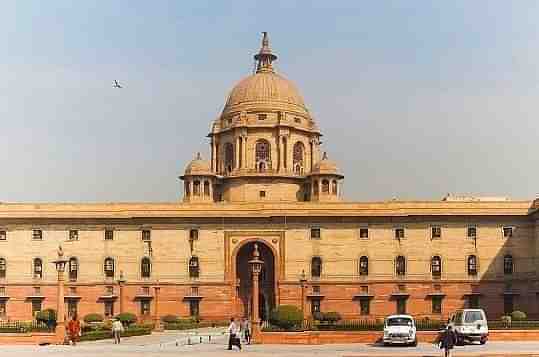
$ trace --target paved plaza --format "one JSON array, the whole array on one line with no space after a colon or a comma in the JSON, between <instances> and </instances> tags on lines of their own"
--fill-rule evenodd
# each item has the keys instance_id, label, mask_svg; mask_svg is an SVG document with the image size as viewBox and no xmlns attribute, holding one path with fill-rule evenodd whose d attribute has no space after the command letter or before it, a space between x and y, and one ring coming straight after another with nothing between
<instances>
[{"instance_id":1,"label":"paved plaza","mask_svg":"<svg viewBox=\"0 0 539 357\"><path fill-rule=\"evenodd\" d=\"M36 352L41 356L82 356L87 357L126 356L183 356L212 357L234 355L269 357L282 356L300 357L323 356L355 357L374 356L441 356L441 351L431 344L420 344L417 348L409 347L387 347L364 344L320 345L313 346L295 345L251 345L245 346L242 352L226 350L227 336L223 334L223 328L213 329L209 328L192 331L186 331L155 333L150 336L144 336L124 338L121 345L114 345L112 340L106 340L80 343L76 346L3 346L1 357L35 357ZM472 345L457 347L453 356L514 356L523 353L528 356L539 356L539 341L537 342L491 342L484 346Z\"/></svg>"}]
</instances>

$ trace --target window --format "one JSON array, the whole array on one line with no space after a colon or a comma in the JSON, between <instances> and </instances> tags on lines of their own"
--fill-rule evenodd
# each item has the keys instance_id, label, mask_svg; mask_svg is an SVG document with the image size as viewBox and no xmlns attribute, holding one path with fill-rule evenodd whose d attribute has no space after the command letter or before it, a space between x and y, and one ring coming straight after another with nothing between
<instances>
[{"instance_id":1,"label":"window","mask_svg":"<svg viewBox=\"0 0 539 357\"><path fill-rule=\"evenodd\" d=\"M113 240L114 236L114 231L112 230L105 230L105 240Z\"/></svg>"},{"instance_id":2,"label":"window","mask_svg":"<svg viewBox=\"0 0 539 357\"><path fill-rule=\"evenodd\" d=\"M504 274L508 275L513 274L514 265L513 264L513 257L510 255L505 255L504 258Z\"/></svg>"},{"instance_id":3,"label":"window","mask_svg":"<svg viewBox=\"0 0 539 357\"><path fill-rule=\"evenodd\" d=\"M329 181L324 179L323 181L322 179L322 193L329 193Z\"/></svg>"},{"instance_id":4,"label":"window","mask_svg":"<svg viewBox=\"0 0 539 357\"><path fill-rule=\"evenodd\" d=\"M405 237L405 233L404 228L396 228L395 231L395 239L397 239L399 240L404 238Z\"/></svg>"},{"instance_id":5,"label":"window","mask_svg":"<svg viewBox=\"0 0 539 357\"><path fill-rule=\"evenodd\" d=\"M193 241L196 240L198 240L199 234L199 230L197 229L190 229L189 234L189 239Z\"/></svg>"},{"instance_id":6,"label":"window","mask_svg":"<svg viewBox=\"0 0 539 357\"><path fill-rule=\"evenodd\" d=\"M509 238L513 236L513 227L503 227L503 234L504 238Z\"/></svg>"},{"instance_id":7,"label":"window","mask_svg":"<svg viewBox=\"0 0 539 357\"><path fill-rule=\"evenodd\" d=\"M72 281L76 281L78 277L78 259L73 257L69 259L68 269L69 269L68 275L69 273L69 280Z\"/></svg>"},{"instance_id":8,"label":"window","mask_svg":"<svg viewBox=\"0 0 539 357\"><path fill-rule=\"evenodd\" d=\"M311 314L319 313L321 311L320 304L320 300L318 299L312 299L311 302Z\"/></svg>"},{"instance_id":9,"label":"window","mask_svg":"<svg viewBox=\"0 0 539 357\"><path fill-rule=\"evenodd\" d=\"M42 279L43 275L43 267L42 260L39 258L35 258L33 262L33 275L34 279Z\"/></svg>"},{"instance_id":10,"label":"window","mask_svg":"<svg viewBox=\"0 0 539 357\"><path fill-rule=\"evenodd\" d=\"M224 146L224 151L225 155L224 159L225 169L226 173L231 173L234 167L234 147L232 143L226 143Z\"/></svg>"},{"instance_id":11,"label":"window","mask_svg":"<svg viewBox=\"0 0 539 357\"><path fill-rule=\"evenodd\" d=\"M151 241L151 231L149 230L142 230L142 241Z\"/></svg>"},{"instance_id":12,"label":"window","mask_svg":"<svg viewBox=\"0 0 539 357\"><path fill-rule=\"evenodd\" d=\"M432 296L432 313L435 314L441 314L442 312L442 296Z\"/></svg>"},{"instance_id":13,"label":"window","mask_svg":"<svg viewBox=\"0 0 539 357\"><path fill-rule=\"evenodd\" d=\"M267 114L258 114L258 120L266 120L267 118Z\"/></svg>"},{"instance_id":14,"label":"window","mask_svg":"<svg viewBox=\"0 0 539 357\"><path fill-rule=\"evenodd\" d=\"M150 278L151 272L151 263L150 258L146 257L143 257L141 261L141 277L144 278Z\"/></svg>"},{"instance_id":15,"label":"window","mask_svg":"<svg viewBox=\"0 0 539 357\"><path fill-rule=\"evenodd\" d=\"M201 195L200 194L200 181L196 180L193 183L193 194L197 196Z\"/></svg>"},{"instance_id":16,"label":"window","mask_svg":"<svg viewBox=\"0 0 539 357\"><path fill-rule=\"evenodd\" d=\"M479 297L479 295L470 295L468 298L468 308L472 309L476 309L480 308Z\"/></svg>"},{"instance_id":17,"label":"window","mask_svg":"<svg viewBox=\"0 0 539 357\"><path fill-rule=\"evenodd\" d=\"M35 228L32 232L32 239L35 240L42 240L42 230L36 229Z\"/></svg>"},{"instance_id":18,"label":"window","mask_svg":"<svg viewBox=\"0 0 539 357\"><path fill-rule=\"evenodd\" d=\"M6 277L6 273L7 269L6 259L2 258L0 258L0 278L3 279Z\"/></svg>"},{"instance_id":19,"label":"window","mask_svg":"<svg viewBox=\"0 0 539 357\"><path fill-rule=\"evenodd\" d=\"M406 302L407 302L406 298L401 297L396 299L396 313L399 314L406 314Z\"/></svg>"},{"instance_id":20,"label":"window","mask_svg":"<svg viewBox=\"0 0 539 357\"><path fill-rule=\"evenodd\" d=\"M4 241L7 240L7 232L4 230L0 230L0 241Z\"/></svg>"},{"instance_id":21,"label":"window","mask_svg":"<svg viewBox=\"0 0 539 357\"><path fill-rule=\"evenodd\" d=\"M368 257L365 256L361 256L359 262L359 274L364 276L368 275L369 270L368 261Z\"/></svg>"},{"instance_id":22,"label":"window","mask_svg":"<svg viewBox=\"0 0 539 357\"><path fill-rule=\"evenodd\" d=\"M310 233L310 238L313 239L321 239L321 233L320 228L311 228Z\"/></svg>"},{"instance_id":23,"label":"window","mask_svg":"<svg viewBox=\"0 0 539 357\"><path fill-rule=\"evenodd\" d=\"M255 147L255 158L257 170L260 172L264 172L269 169L270 157L270 145L268 141L264 140L257 140Z\"/></svg>"},{"instance_id":24,"label":"window","mask_svg":"<svg viewBox=\"0 0 539 357\"><path fill-rule=\"evenodd\" d=\"M469 226L467 229L467 237L470 238L475 239L476 237L477 232L477 228L474 226Z\"/></svg>"},{"instance_id":25,"label":"window","mask_svg":"<svg viewBox=\"0 0 539 357\"><path fill-rule=\"evenodd\" d=\"M359 233L360 238L363 239L368 239L369 237L369 232L368 228L360 228Z\"/></svg>"},{"instance_id":26,"label":"window","mask_svg":"<svg viewBox=\"0 0 539 357\"><path fill-rule=\"evenodd\" d=\"M299 175L303 174L304 160L304 146L302 142L297 142L294 144L293 151L293 161L294 173L298 175Z\"/></svg>"},{"instance_id":27,"label":"window","mask_svg":"<svg viewBox=\"0 0 539 357\"><path fill-rule=\"evenodd\" d=\"M431 260L431 270L433 277L439 277L441 276L442 268L442 261L440 256L433 256Z\"/></svg>"},{"instance_id":28,"label":"window","mask_svg":"<svg viewBox=\"0 0 539 357\"><path fill-rule=\"evenodd\" d=\"M259 197L261 198L265 198L266 196L266 191L259 191Z\"/></svg>"},{"instance_id":29,"label":"window","mask_svg":"<svg viewBox=\"0 0 539 357\"><path fill-rule=\"evenodd\" d=\"M114 259L109 257L104 260L104 267L105 277L110 278L114 278L115 268Z\"/></svg>"},{"instance_id":30,"label":"window","mask_svg":"<svg viewBox=\"0 0 539 357\"><path fill-rule=\"evenodd\" d=\"M198 257L194 256L190 258L189 263L189 277L192 278L198 278L199 276L199 261Z\"/></svg>"},{"instance_id":31,"label":"window","mask_svg":"<svg viewBox=\"0 0 539 357\"><path fill-rule=\"evenodd\" d=\"M204 196L209 197L210 195L210 185L209 181L204 181Z\"/></svg>"},{"instance_id":32,"label":"window","mask_svg":"<svg viewBox=\"0 0 539 357\"><path fill-rule=\"evenodd\" d=\"M190 317L198 317L199 315L199 300L197 299L193 299L195 300L190 300L189 303Z\"/></svg>"},{"instance_id":33,"label":"window","mask_svg":"<svg viewBox=\"0 0 539 357\"><path fill-rule=\"evenodd\" d=\"M70 230L69 233L69 240L73 241L74 240L78 240L79 238L79 234L78 230Z\"/></svg>"},{"instance_id":34,"label":"window","mask_svg":"<svg viewBox=\"0 0 539 357\"><path fill-rule=\"evenodd\" d=\"M439 226L434 226L432 227L431 228L431 239L440 239L441 237L441 227Z\"/></svg>"},{"instance_id":35,"label":"window","mask_svg":"<svg viewBox=\"0 0 539 357\"><path fill-rule=\"evenodd\" d=\"M150 287L148 286L144 286L140 289L142 289L142 294L146 296L150 296Z\"/></svg>"},{"instance_id":36,"label":"window","mask_svg":"<svg viewBox=\"0 0 539 357\"><path fill-rule=\"evenodd\" d=\"M468 274L471 275L477 275L477 270L478 272L477 265L477 258L475 255L471 255L467 258Z\"/></svg>"},{"instance_id":37,"label":"window","mask_svg":"<svg viewBox=\"0 0 539 357\"><path fill-rule=\"evenodd\" d=\"M506 315L510 315L514 310L514 302L513 295L504 295L504 314Z\"/></svg>"},{"instance_id":38,"label":"window","mask_svg":"<svg viewBox=\"0 0 539 357\"><path fill-rule=\"evenodd\" d=\"M142 300L140 300L140 314L144 316L145 315L149 315L150 313L150 300L144 299Z\"/></svg>"},{"instance_id":39,"label":"window","mask_svg":"<svg viewBox=\"0 0 539 357\"><path fill-rule=\"evenodd\" d=\"M41 299L33 299L32 302L32 316L36 316L35 315L42 310L42 303Z\"/></svg>"},{"instance_id":40,"label":"window","mask_svg":"<svg viewBox=\"0 0 539 357\"><path fill-rule=\"evenodd\" d=\"M5 286L0 286L0 296L5 296L6 294L6 290Z\"/></svg>"},{"instance_id":41,"label":"window","mask_svg":"<svg viewBox=\"0 0 539 357\"><path fill-rule=\"evenodd\" d=\"M110 318L114 316L114 302L112 301L105 301L104 304L104 313L105 317Z\"/></svg>"},{"instance_id":42,"label":"window","mask_svg":"<svg viewBox=\"0 0 539 357\"><path fill-rule=\"evenodd\" d=\"M313 257L311 261L311 276L314 278L319 278L321 277L322 267L322 259L319 257Z\"/></svg>"},{"instance_id":43,"label":"window","mask_svg":"<svg viewBox=\"0 0 539 357\"><path fill-rule=\"evenodd\" d=\"M192 287L191 288L191 295L194 296L199 296L199 288L198 286L194 286Z\"/></svg>"},{"instance_id":44,"label":"window","mask_svg":"<svg viewBox=\"0 0 539 357\"><path fill-rule=\"evenodd\" d=\"M406 274L406 261L404 256L397 256L395 262L396 275L402 276Z\"/></svg>"},{"instance_id":45,"label":"window","mask_svg":"<svg viewBox=\"0 0 539 357\"><path fill-rule=\"evenodd\" d=\"M77 316L78 304L76 300L70 299L67 303L67 312L68 318L72 318L73 316Z\"/></svg>"},{"instance_id":46,"label":"window","mask_svg":"<svg viewBox=\"0 0 539 357\"><path fill-rule=\"evenodd\" d=\"M301 123L301 119L297 117L294 118L295 123Z\"/></svg>"},{"instance_id":47,"label":"window","mask_svg":"<svg viewBox=\"0 0 539 357\"><path fill-rule=\"evenodd\" d=\"M361 298L360 301L360 315L369 315L370 313L370 299L368 298Z\"/></svg>"},{"instance_id":48,"label":"window","mask_svg":"<svg viewBox=\"0 0 539 357\"><path fill-rule=\"evenodd\" d=\"M0 317L5 318L7 313L6 302L7 301L3 300L1 301L0 302Z\"/></svg>"},{"instance_id":49,"label":"window","mask_svg":"<svg viewBox=\"0 0 539 357\"><path fill-rule=\"evenodd\" d=\"M312 288L312 293L318 295L320 295L321 292L320 287L319 285L313 285Z\"/></svg>"},{"instance_id":50,"label":"window","mask_svg":"<svg viewBox=\"0 0 539 357\"><path fill-rule=\"evenodd\" d=\"M332 194L337 195L338 191L338 185L336 180L333 180L332 183Z\"/></svg>"}]
</instances>

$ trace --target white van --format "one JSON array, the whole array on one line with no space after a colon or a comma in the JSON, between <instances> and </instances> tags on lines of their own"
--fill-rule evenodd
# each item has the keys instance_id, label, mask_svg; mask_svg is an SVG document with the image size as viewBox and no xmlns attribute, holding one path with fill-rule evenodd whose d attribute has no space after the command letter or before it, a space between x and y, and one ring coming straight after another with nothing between
<instances>
[{"instance_id":1,"label":"white van","mask_svg":"<svg viewBox=\"0 0 539 357\"><path fill-rule=\"evenodd\" d=\"M464 309L462 310L457 310L452 316L448 325L456 332L457 338L457 345L463 345L465 341L473 342L478 340L482 345L486 343L488 339L488 326L485 312L481 309Z\"/></svg>"}]
</instances>

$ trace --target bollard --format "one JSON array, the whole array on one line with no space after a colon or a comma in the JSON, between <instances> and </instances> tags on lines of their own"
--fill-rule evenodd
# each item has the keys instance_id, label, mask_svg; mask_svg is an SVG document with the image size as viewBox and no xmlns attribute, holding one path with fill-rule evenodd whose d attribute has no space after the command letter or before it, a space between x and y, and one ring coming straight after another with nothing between
<instances>
[{"instance_id":1,"label":"bollard","mask_svg":"<svg viewBox=\"0 0 539 357\"><path fill-rule=\"evenodd\" d=\"M209 335L208 338L208 342L212 343L211 342L211 335Z\"/></svg>"},{"instance_id":2,"label":"bollard","mask_svg":"<svg viewBox=\"0 0 539 357\"><path fill-rule=\"evenodd\" d=\"M177 339L175 341L175 346L178 347L179 345L179 343Z\"/></svg>"},{"instance_id":3,"label":"bollard","mask_svg":"<svg viewBox=\"0 0 539 357\"><path fill-rule=\"evenodd\" d=\"M187 343L189 345L191 345L191 341L190 336L188 336Z\"/></svg>"},{"instance_id":4,"label":"bollard","mask_svg":"<svg viewBox=\"0 0 539 357\"><path fill-rule=\"evenodd\" d=\"M201 345L203 341L202 339L203 339L201 335L200 337L200 341Z\"/></svg>"}]
</instances>

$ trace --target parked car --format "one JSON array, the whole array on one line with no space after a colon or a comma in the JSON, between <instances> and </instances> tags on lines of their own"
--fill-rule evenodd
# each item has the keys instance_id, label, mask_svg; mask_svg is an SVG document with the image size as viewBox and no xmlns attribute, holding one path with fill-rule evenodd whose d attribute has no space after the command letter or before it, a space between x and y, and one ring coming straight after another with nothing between
<instances>
[{"instance_id":1,"label":"parked car","mask_svg":"<svg viewBox=\"0 0 539 357\"><path fill-rule=\"evenodd\" d=\"M481 309L464 309L462 310L457 310L451 317L448 325L451 326L456 333L457 337L457 345L463 345L465 341L473 342L478 340L482 345L486 343L488 339L488 326L485 312Z\"/></svg>"},{"instance_id":2,"label":"parked car","mask_svg":"<svg viewBox=\"0 0 539 357\"><path fill-rule=\"evenodd\" d=\"M415 322L412 316L408 315L392 315L385 318L384 323L384 330L383 341L384 345L395 344L406 344L414 346L417 346L416 327Z\"/></svg>"}]
</instances>

